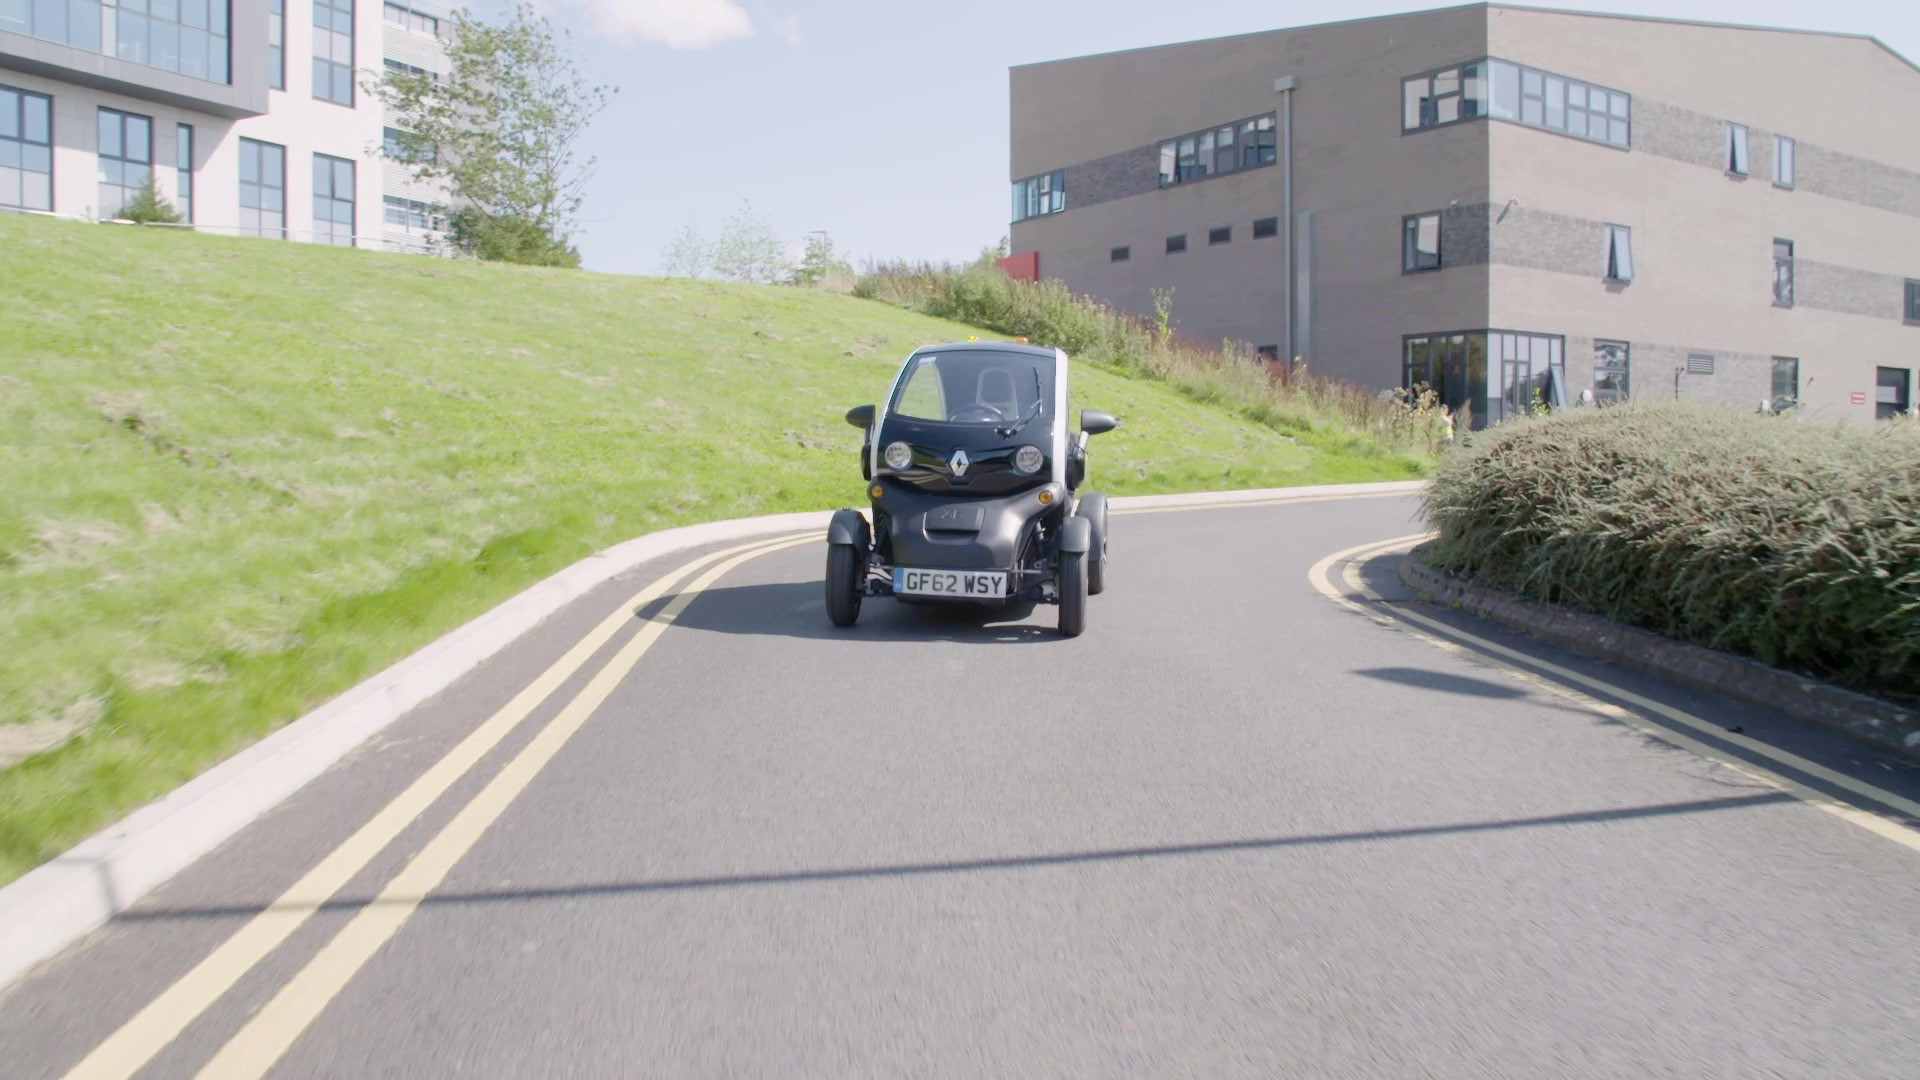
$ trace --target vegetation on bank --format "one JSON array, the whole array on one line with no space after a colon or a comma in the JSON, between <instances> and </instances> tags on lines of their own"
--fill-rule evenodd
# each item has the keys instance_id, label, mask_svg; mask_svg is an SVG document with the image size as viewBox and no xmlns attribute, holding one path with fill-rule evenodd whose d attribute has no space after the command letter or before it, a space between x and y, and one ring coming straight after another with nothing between
<instances>
[{"instance_id":1,"label":"vegetation on bank","mask_svg":"<svg viewBox=\"0 0 1920 1080\"><path fill-rule=\"evenodd\" d=\"M682 523L858 503L857 434L841 419L848 406L876 400L911 347L990 332L820 290L639 279L0 215L0 290L9 300L0 356L0 756L28 736L75 739L0 772L0 880L9 879L105 823L578 557L641 533ZM1118 494L1405 478L1418 461L1353 434L1347 441L1293 437L1318 426L1252 423L1243 405L1220 409L1113 364L1077 369L1074 405L1112 410L1126 425L1096 443L1092 482Z\"/></svg>"},{"instance_id":2,"label":"vegetation on bank","mask_svg":"<svg viewBox=\"0 0 1920 1080\"><path fill-rule=\"evenodd\" d=\"M1427 495L1427 513L1441 534L1431 556L1437 565L1540 600L1581 608L1678 638L1885 695L1920 699L1920 422L1896 421L1871 428L1804 422L1676 403L1579 410L1506 425L1476 436L1441 462Z\"/></svg>"}]
</instances>

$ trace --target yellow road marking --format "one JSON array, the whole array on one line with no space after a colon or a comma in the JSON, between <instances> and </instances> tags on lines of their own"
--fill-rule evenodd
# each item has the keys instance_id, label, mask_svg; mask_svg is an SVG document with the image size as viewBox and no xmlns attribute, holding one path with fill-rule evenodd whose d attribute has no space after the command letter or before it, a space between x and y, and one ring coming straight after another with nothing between
<instances>
[{"instance_id":1,"label":"yellow road marking","mask_svg":"<svg viewBox=\"0 0 1920 1080\"><path fill-rule=\"evenodd\" d=\"M199 1075L219 1078L262 1077L383 944L391 939L421 903L609 697L663 633L700 593L738 565L767 552L816 541L810 537L736 555L703 574L678 593L663 611L648 622L538 734L396 875L375 901L363 909L213 1057Z\"/></svg>"},{"instance_id":2,"label":"yellow road marking","mask_svg":"<svg viewBox=\"0 0 1920 1080\"><path fill-rule=\"evenodd\" d=\"M1566 682L1593 690L1690 729L1737 746L1777 764L1820 779L1875 804L1920 821L1920 803L1827 768L1805 758L1703 720L1687 712L1602 680L1498 644L1385 600L1355 576L1356 566L1378 556L1409 549L1433 535L1421 534L1358 546L1329 556L1313 566L1308 578L1315 589L1339 604L1449 652L1471 654L1462 641L1484 657L1500 657L1507 672L1528 685L1550 692L1599 715L1628 724L1639 732L1711 760L1756 781L1790 793L1810 805L1913 850L1920 851L1920 832L1838 800L1791 778L1756 765L1614 703L1575 690ZM1338 589L1329 576L1333 566L1345 563L1341 577L1351 593ZM1373 602L1374 608L1353 601L1353 593ZM1530 668L1549 673L1553 678L1541 678Z\"/></svg>"},{"instance_id":3,"label":"yellow road marking","mask_svg":"<svg viewBox=\"0 0 1920 1080\"><path fill-rule=\"evenodd\" d=\"M241 978L287 938L450 787L594 656L641 609L663 596L675 582L719 560L764 552L796 541L761 541L705 555L663 576L629 599L484 723L479 726L261 912L101 1043L67 1075L76 1080L128 1077L141 1068Z\"/></svg>"}]
</instances>

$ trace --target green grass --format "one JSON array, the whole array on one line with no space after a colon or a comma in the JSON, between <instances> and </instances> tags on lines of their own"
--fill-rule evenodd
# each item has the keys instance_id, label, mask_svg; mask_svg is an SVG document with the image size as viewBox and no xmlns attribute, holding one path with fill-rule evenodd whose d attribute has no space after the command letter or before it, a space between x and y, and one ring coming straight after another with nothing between
<instances>
[{"instance_id":1,"label":"green grass","mask_svg":"<svg viewBox=\"0 0 1920 1080\"><path fill-rule=\"evenodd\" d=\"M697 521L856 504L861 498L856 432L840 419L847 406L875 400L912 346L980 333L879 303L815 292L500 267L0 215L0 484L0 725L78 723L78 738L0 772L0 881L9 880L90 832L516 592L590 552L650 530ZM1084 366L1076 371L1075 404L1117 412L1127 426L1095 443L1092 485L1117 494L1408 478L1423 462L1361 441L1313 446L1249 415L1199 402L1163 383Z\"/></svg>"}]
</instances>

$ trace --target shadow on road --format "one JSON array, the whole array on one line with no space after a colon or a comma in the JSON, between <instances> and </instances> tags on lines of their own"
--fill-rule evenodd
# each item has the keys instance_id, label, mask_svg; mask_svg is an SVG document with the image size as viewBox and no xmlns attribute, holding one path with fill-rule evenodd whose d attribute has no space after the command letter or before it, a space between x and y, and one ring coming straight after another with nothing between
<instances>
[{"instance_id":1,"label":"shadow on road","mask_svg":"<svg viewBox=\"0 0 1920 1080\"><path fill-rule=\"evenodd\" d=\"M1502 699L1516 699L1528 696L1528 692L1522 689L1489 681L1410 667L1358 669L1353 674L1416 688L1463 695Z\"/></svg>"},{"instance_id":2,"label":"shadow on road","mask_svg":"<svg viewBox=\"0 0 1920 1080\"><path fill-rule=\"evenodd\" d=\"M149 909L118 915L120 922L156 922L249 916L265 911L354 910L376 905L419 904L426 907L613 897L721 889L906 878L948 874L1018 871L1127 861L1282 850L1287 848L1405 840L1529 828L1579 826L1794 803L1795 797L1782 791L1750 795L1511 819L1333 833L925 862L621 882L592 882L483 891L438 893L424 897L338 898L316 905L227 905Z\"/></svg>"},{"instance_id":3,"label":"shadow on road","mask_svg":"<svg viewBox=\"0 0 1920 1080\"><path fill-rule=\"evenodd\" d=\"M1052 625L1052 610L1024 602L1002 607L985 607L907 604L888 598L866 598L857 625L836 629L826 615L823 583L816 581L729 586L707 589L675 620L675 627L734 634L851 641L947 642L985 644L1061 642ZM640 614L648 614L667 603L665 599ZM1026 623L1038 611L1041 619Z\"/></svg>"}]
</instances>

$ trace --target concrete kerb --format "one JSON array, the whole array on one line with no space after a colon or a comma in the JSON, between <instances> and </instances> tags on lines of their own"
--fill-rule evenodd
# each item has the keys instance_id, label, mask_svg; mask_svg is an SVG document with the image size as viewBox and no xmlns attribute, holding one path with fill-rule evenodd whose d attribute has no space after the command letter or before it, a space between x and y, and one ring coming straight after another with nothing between
<instances>
[{"instance_id":1,"label":"concrete kerb","mask_svg":"<svg viewBox=\"0 0 1920 1080\"><path fill-rule=\"evenodd\" d=\"M1456 578L1427 564L1422 555L1426 544L1399 560L1401 580L1416 594L1433 603L1469 611L1559 647L1655 675L1684 686L1775 709L1804 722L1820 725L1883 748L1920 760L1920 712L1746 658L1679 641L1601 617L1531 601Z\"/></svg>"},{"instance_id":2,"label":"concrete kerb","mask_svg":"<svg viewBox=\"0 0 1920 1080\"><path fill-rule=\"evenodd\" d=\"M740 519L671 529L628 541L587 558L529 588L358 685L0 889L0 989L97 928L250 824L349 753L603 583L650 561L692 549L826 528L831 511ZM1170 510L1375 495L1415 494L1423 485L1414 482L1291 488L1114 499L1113 509Z\"/></svg>"}]
</instances>

